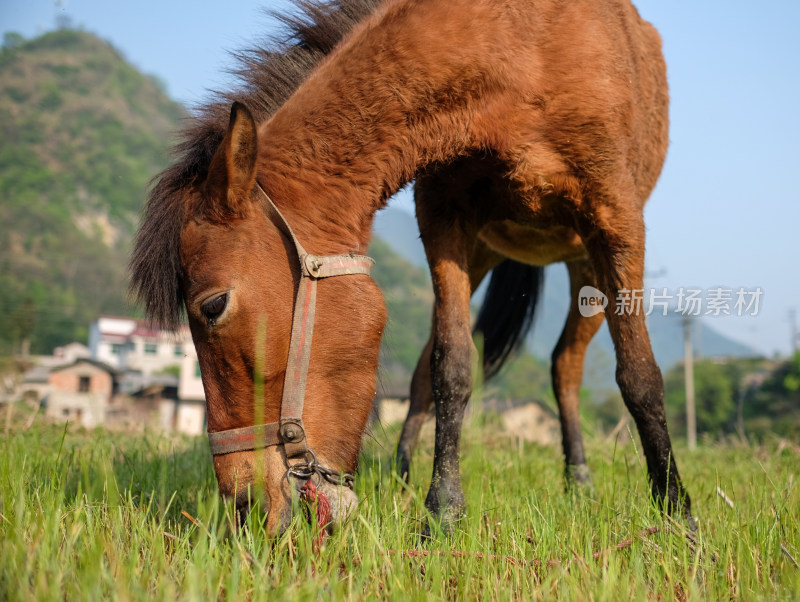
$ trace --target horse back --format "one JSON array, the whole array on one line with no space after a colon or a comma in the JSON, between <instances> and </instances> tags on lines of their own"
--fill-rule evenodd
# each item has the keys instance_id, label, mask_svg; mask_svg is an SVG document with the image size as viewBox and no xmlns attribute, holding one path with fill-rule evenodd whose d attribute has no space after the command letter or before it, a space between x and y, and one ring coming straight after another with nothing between
<instances>
[{"instance_id":1,"label":"horse back","mask_svg":"<svg viewBox=\"0 0 800 602\"><path fill-rule=\"evenodd\" d=\"M655 184L662 168L668 144L668 89L660 36L654 27L642 18L629 0L590 0L567 2L560 0L516 0L512 34L502 42L509 45L515 39L519 51L507 55L512 58L503 66L518 98L515 117L504 116L509 126L505 135L512 175L529 187L545 181L545 188L562 188L566 196L579 196L583 192L573 176L603 189L620 186L620 179L628 179L635 188L634 202L640 210Z\"/></svg>"}]
</instances>

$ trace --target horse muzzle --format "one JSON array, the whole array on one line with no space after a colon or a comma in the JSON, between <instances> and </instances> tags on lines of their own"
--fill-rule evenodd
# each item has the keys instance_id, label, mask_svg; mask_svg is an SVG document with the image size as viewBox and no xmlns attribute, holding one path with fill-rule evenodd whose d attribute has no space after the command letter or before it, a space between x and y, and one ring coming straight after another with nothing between
<instances>
[{"instance_id":1,"label":"horse muzzle","mask_svg":"<svg viewBox=\"0 0 800 602\"><path fill-rule=\"evenodd\" d=\"M288 471L283 455L274 447L268 450L235 452L214 457L214 466L221 496L234 501L239 524L244 525L253 503L261 501L266 517L266 530L275 536L283 534L290 524L293 513L300 512L320 528L320 533L331 533L351 516L358 504L358 498L351 488L340 482L333 482L320 473L315 473L306 478L298 478ZM256 463L260 464L261 470L256 470ZM263 456L256 460L256 454Z\"/></svg>"}]
</instances>

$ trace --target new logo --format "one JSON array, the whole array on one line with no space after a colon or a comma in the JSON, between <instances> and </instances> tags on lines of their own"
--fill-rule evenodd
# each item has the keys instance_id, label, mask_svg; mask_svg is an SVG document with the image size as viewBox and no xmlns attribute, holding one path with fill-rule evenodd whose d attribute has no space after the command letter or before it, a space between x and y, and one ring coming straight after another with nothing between
<instances>
[{"instance_id":1,"label":"new logo","mask_svg":"<svg viewBox=\"0 0 800 602\"><path fill-rule=\"evenodd\" d=\"M584 317L590 317L603 312L608 305L608 298L604 293L592 286L585 286L580 289L578 297L578 306L580 314Z\"/></svg>"}]
</instances>

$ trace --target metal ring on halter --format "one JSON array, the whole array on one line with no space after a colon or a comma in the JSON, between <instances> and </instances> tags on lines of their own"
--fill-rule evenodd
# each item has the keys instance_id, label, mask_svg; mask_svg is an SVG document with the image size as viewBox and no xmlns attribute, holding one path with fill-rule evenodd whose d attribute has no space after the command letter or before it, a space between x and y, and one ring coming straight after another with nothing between
<instances>
[{"instance_id":1,"label":"metal ring on halter","mask_svg":"<svg viewBox=\"0 0 800 602\"><path fill-rule=\"evenodd\" d=\"M342 472L328 468L318 463L316 456L313 451L309 449L307 453L311 455L311 460L296 463L288 468L285 477L287 480L291 477L303 480L309 480L314 474L318 474L327 481L335 485L347 487L352 490L354 483L354 477L351 473Z\"/></svg>"},{"instance_id":2,"label":"metal ring on halter","mask_svg":"<svg viewBox=\"0 0 800 602\"><path fill-rule=\"evenodd\" d=\"M320 465L316 465L316 471L326 480L335 485L347 487L352 490L354 483L354 475L349 473L332 470Z\"/></svg>"},{"instance_id":3,"label":"metal ring on halter","mask_svg":"<svg viewBox=\"0 0 800 602\"><path fill-rule=\"evenodd\" d=\"M319 471L320 466L318 465L316 456L312 450L308 449L306 453L311 455L311 461L308 460L291 465L289 467L286 473L287 477L292 476L299 479L309 479L314 473Z\"/></svg>"}]
</instances>

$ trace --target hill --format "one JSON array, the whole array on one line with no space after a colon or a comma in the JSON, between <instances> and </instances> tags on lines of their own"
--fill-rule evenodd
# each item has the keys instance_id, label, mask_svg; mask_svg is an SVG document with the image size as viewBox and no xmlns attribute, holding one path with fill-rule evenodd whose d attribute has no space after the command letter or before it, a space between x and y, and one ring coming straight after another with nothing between
<instances>
[{"instance_id":1,"label":"hill","mask_svg":"<svg viewBox=\"0 0 800 602\"><path fill-rule=\"evenodd\" d=\"M415 266L395 253L388 244L379 237L375 237L370 246L370 255L377 261L372 275L382 291L387 305L388 320L382 342L379 387L382 394L393 396L404 396L408 394L410 379L421 351L427 340L430 329L433 294L427 269Z\"/></svg>"},{"instance_id":2,"label":"hill","mask_svg":"<svg viewBox=\"0 0 800 602\"><path fill-rule=\"evenodd\" d=\"M423 245L419 237L419 232L415 217L404 210L395 208L390 205L377 213L373 225L374 234L386 241L391 241L390 246L393 251L413 265L421 267L427 272L427 261Z\"/></svg>"},{"instance_id":3,"label":"hill","mask_svg":"<svg viewBox=\"0 0 800 602\"><path fill-rule=\"evenodd\" d=\"M136 71L111 45L90 34L72 30L58 30L28 41L8 34L0 56L0 189L3 193L0 220L0 353L9 353L29 344L32 353L50 352L55 345L86 339L89 322L99 313L127 313L125 273L129 244L149 181L166 163L172 134L185 112L181 106L169 99L157 81Z\"/></svg>"}]
</instances>

